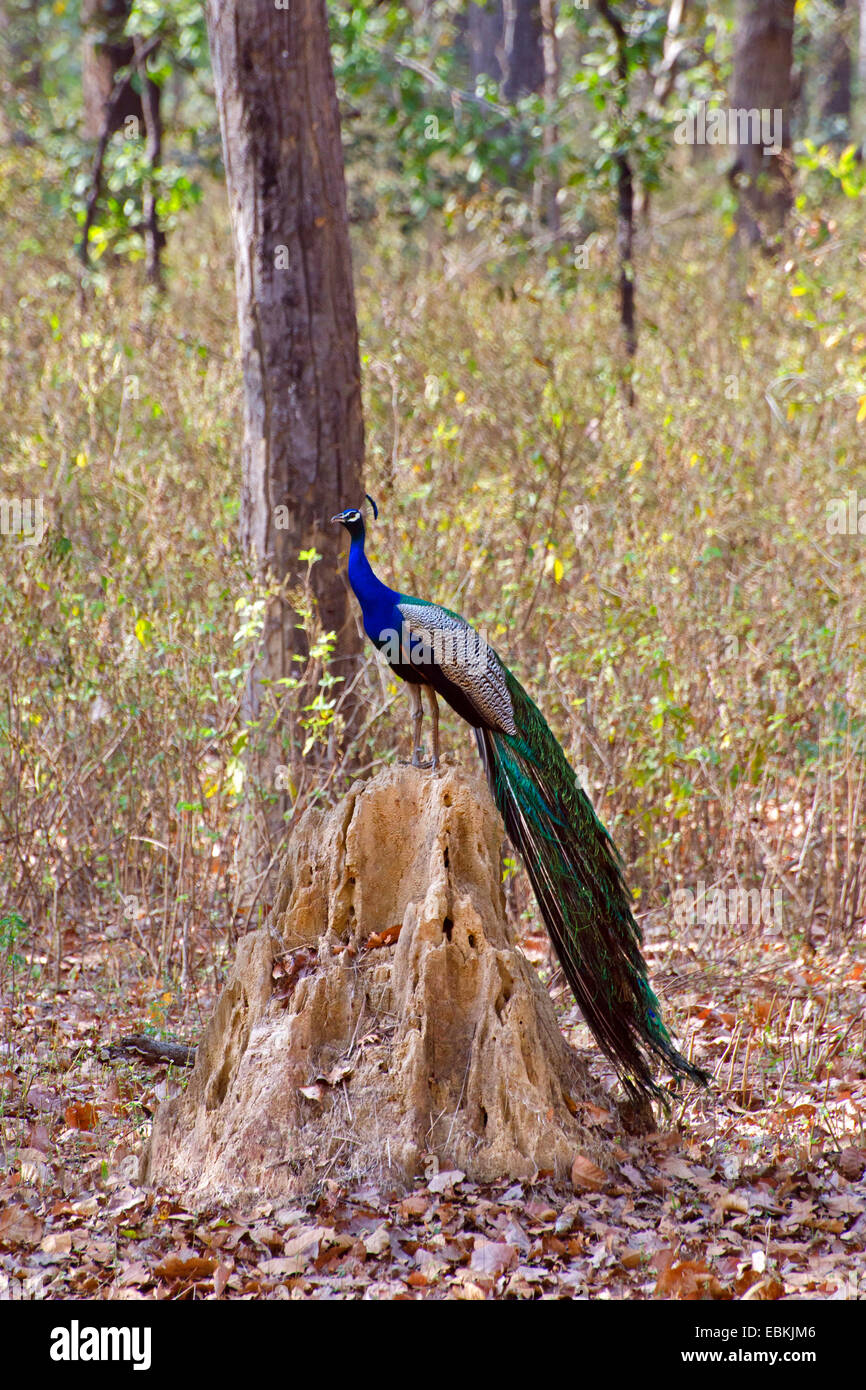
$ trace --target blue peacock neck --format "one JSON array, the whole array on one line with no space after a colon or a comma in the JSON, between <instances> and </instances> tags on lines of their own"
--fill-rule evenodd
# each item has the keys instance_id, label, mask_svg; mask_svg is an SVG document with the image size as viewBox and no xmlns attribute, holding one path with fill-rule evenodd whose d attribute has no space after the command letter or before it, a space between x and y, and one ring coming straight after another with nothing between
<instances>
[{"instance_id":1,"label":"blue peacock neck","mask_svg":"<svg viewBox=\"0 0 866 1390\"><path fill-rule=\"evenodd\" d=\"M361 607L365 630L372 641L378 645L383 639L382 634L394 628L396 622L399 627L399 614L394 611L399 594L387 586L376 576L365 553L365 534L362 525L360 530L352 534L348 566L349 581Z\"/></svg>"}]
</instances>

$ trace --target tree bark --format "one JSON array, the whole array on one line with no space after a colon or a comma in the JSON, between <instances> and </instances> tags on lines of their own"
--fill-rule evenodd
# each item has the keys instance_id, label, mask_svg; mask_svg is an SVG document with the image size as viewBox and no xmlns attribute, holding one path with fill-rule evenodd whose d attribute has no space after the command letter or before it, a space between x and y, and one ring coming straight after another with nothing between
<instances>
[{"instance_id":1,"label":"tree bark","mask_svg":"<svg viewBox=\"0 0 866 1390\"><path fill-rule=\"evenodd\" d=\"M125 27L131 8L131 0L82 0L81 19L83 38L82 82L84 111L83 126L85 136L90 139L100 139L108 106L114 92L115 78L119 70L128 66L134 57L134 41L125 35ZM121 101L115 103L112 109L109 136L122 126L128 116L134 116L140 123L143 119L142 102L138 93L127 84Z\"/></svg>"},{"instance_id":2,"label":"tree bark","mask_svg":"<svg viewBox=\"0 0 866 1390\"><path fill-rule=\"evenodd\" d=\"M846 0L830 0L834 12L833 21L825 37L819 58L820 102L821 121L825 137L840 143L847 143L850 134L852 94L851 30L853 26L853 15Z\"/></svg>"},{"instance_id":3,"label":"tree bark","mask_svg":"<svg viewBox=\"0 0 866 1390\"><path fill-rule=\"evenodd\" d=\"M473 78L485 74L501 84L504 97L509 101L542 89L544 78L544 60L542 50L542 22L540 0L488 0L488 3L470 4L468 14L468 37Z\"/></svg>"},{"instance_id":4,"label":"tree bark","mask_svg":"<svg viewBox=\"0 0 866 1390\"><path fill-rule=\"evenodd\" d=\"M617 173L617 245L619 268L620 318L626 354L630 360L636 355L637 345L634 250L634 184L631 163L627 152L622 147L615 158ZM627 50L628 34L622 19L607 0L598 0L598 10L613 32L617 49L617 63L619 119L625 122L629 71ZM629 375L625 384L625 396L628 406L634 405L634 389Z\"/></svg>"},{"instance_id":5,"label":"tree bark","mask_svg":"<svg viewBox=\"0 0 866 1390\"><path fill-rule=\"evenodd\" d=\"M730 102L732 110L742 113L752 111L781 112L781 149L777 154L766 151L762 140L754 138L752 123L739 119L735 161L730 177L739 194L738 225L741 238L750 244L771 248L778 241L791 203L788 151L791 143L792 69L795 0L737 0L735 48Z\"/></svg>"},{"instance_id":6,"label":"tree bark","mask_svg":"<svg viewBox=\"0 0 866 1390\"><path fill-rule=\"evenodd\" d=\"M502 66L503 70L503 94L508 101L514 101L521 97L541 90L544 82L544 61L542 51L542 24L539 0L503 0Z\"/></svg>"},{"instance_id":7,"label":"tree bark","mask_svg":"<svg viewBox=\"0 0 866 1390\"><path fill-rule=\"evenodd\" d=\"M558 139L558 130L553 118L558 97L560 76L559 48L556 33L556 0L541 0L540 9L542 28L542 48L544 72L545 122L543 134L544 168L542 183L542 195L545 224L554 236L559 233L560 223L558 197L559 185L557 169L553 166L553 155Z\"/></svg>"},{"instance_id":8,"label":"tree bark","mask_svg":"<svg viewBox=\"0 0 866 1390\"><path fill-rule=\"evenodd\" d=\"M498 82L502 75L497 49L500 40L502 24L501 3L497 0L493 3L474 3L469 5L467 16L467 39L469 50L471 76L474 80L483 74Z\"/></svg>"},{"instance_id":9,"label":"tree bark","mask_svg":"<svg viewBox=\"0 0 866 1390\"><path fill-rule=\"evenodd\" d=\"M360 642L340 564L342 531L328 520L342 507L362 504L363 428L358 343L338 107L331 63L326 0L291 0L290 7L277 8L272 0L208 0L207 18L223 146L235 258L237 310L244 379L241 540L259 577L299 583L305 568L298 553L315 547L323 559L313 567L312 581L322 627L338 634L339 667L347 685L355 672ZM282 598L269 600L261 649L248 683L243 714L252 724L262 716L264 684L298 675L293 657L306 649L297 618ZM273 731L260 731L271 747L251 751L251 770L263 771L284 757ZM284 799L266 814L271 837L286 807Z\"/></svg>"}]
</instances>

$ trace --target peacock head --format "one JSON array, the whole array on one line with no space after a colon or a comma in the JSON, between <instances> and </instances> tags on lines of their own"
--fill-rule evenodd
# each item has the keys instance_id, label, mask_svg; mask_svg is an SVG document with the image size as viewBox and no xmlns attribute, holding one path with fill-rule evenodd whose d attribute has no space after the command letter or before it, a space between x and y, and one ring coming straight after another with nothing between
<instances>
[{"instance_id":1,"label":"peacock head","mask_svg":"<svg viewBox=\"0 0 866 1390\"><path fill-rule=\"evenodd\" d=\"M361 511L356 508L348 508L331 518L332 523L340 523L344 525L353 539L363 537L365 533L364 521ZM369 494L365 494L373 510L375 520L378 516L378 508Z\"/></svg>"}]
</instances>

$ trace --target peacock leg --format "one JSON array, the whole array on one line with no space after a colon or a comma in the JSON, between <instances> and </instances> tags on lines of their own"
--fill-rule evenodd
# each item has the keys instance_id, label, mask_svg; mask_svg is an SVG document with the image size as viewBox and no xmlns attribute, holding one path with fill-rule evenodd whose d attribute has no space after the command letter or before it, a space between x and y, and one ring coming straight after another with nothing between
<instances>
[{"instance_id":1,"label":"peacock leg","mask_svg":"<svg viewBox=\"0 0 866 1390\"><path fill-rule=\"evenodd\" d=\"M421 729L423 718L423 705L420 691L417 685L410 683L408 687L412 706L413 740L413 753L411 761L412 766L418 767L422 766L420 757L421 749Z\"/></svg>"},{"instance_id":2,"label":"peacock leg","mask_svg":"<svg viewBox=\"0 0 866 1390\"><path fill-rule=\"evenodd\" d=\"M432 686L425 686L424 690L428 698L432 725L432 759L431 766L434 771L439 768L440 753L439 730L439 713L436 693Z\"/></svg>"}]
</instances>

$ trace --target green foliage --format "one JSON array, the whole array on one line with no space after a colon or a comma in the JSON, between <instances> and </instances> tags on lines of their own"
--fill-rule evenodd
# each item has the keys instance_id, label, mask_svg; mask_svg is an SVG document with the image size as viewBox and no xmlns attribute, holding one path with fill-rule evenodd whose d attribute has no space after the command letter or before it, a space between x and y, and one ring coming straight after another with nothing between
<instances>
[{"instance_id":1,"label":"green foliage","mask_svg":"<svg viewBox=\"0 0 866 1390\"><path fill-rule=\"evenodd\" d=\"M638 100L626 114L627 94L618 77L610 32L580 6L560 5L560 28L579 42L562 45L564 60L559 90L552 101L535 92L510 102L491 78L483 76L471 85L454 12L446 5L438 6L435 44L428 29L418 25L410 7L397 3L382 5L369 0L332 13L332 48L339 87L354 116L345 124L350 164L368 158L376 172L377 190L400 215L406 228L420 225L431 212L444 213L445 225L455 236L482 225L502 228L502 253L511 254L538 234L538 180L554 176L559 187L564 244L578 231L599 193L609 194L615 175L612 157L623 147L632 152L647 186L656 186L665 156L665 114L645 111ZM629 31L629 75L647 73L660 56L665 6L650 7ZM547 149L544 140L545 129L555 130L555 142ZM552 257L562 262L564 250Z\"/></svg>"},{"instance_id":2,"label":"green foliage","mask_svg":"<svg viewBox=\"0 0 866 1390\"><path fill-rule=\"evenodd\" d=\"M209 59L204 9L199 0L163 4L156 0L135 0L123 34L146 41L159 33L161 43L147 61L148 77L162 89L163 157L157 177L157 213L162 233L174 230L179 216L197 205L201 196L200 172L219 167L217 119L209 89ZM79 4L61 0L53 6L16 6L13 31L24 51L37 53L39 86L26 84L26 59L9 68L3 101L8 119L21 127L63 176L42 190L51 213L83 226L94 155L94 143L81 137L81 86L80 53L83 37ZM144 129L132 118L111 137L105 154L102 194L89 238L90 259L95 263L109 254L135 261L143 259L142 218L143 185L149 174ZM133 73L131 87L140 93L141 75Z\"/></svg>"},{"instance_id":3,"label":"green foliage","mask_svg":"<svg viewBox=\"0 0 866 1390\"><path fill-rule=\"evenodd\" d=\"M153 80L162 87L177 69L192 73L209 70L209 60L205 6L197 0L134 0L125 29L126 33L146 40L158 32L164 37L155 61L149 70Z\"/></svg>"},{"instance_id":4,"label":"green foliage","mask_svg":"<svg viewBox=\"0 0 866 1390\"><path fill-rule=\"evenodd\" d=\"M839 190L847 197L853 199L862 198L866 192L866 165L857 146L852 144L847 145L840 151L825 145L819 146L806 137L798 148L797 167L812 177L806 183L803 191L800 195L800 207L805 208L819 201L823 194L831 196Z\"/></svg>"},{"instance_id":5,"label":"green foliage","mask_svg":"<svg viewBox=\"0 0 866 1390\"><path fill-rule=\"evenodd\" d=\"M441 227L454 240L483 232L490 251L485 265L491 270L534 248L546 253L548 284L570 290L576 282L574 252L610 213L618 181L617 156L627 154L637 185L650 192L658 189L672 156L671 128L683 108L718 95L727 75L727 59L719 58L720 35L727 39L727 25L713 14L700 41L694 36L678 66L676 77L663 99L655 97L655 83L663 61L668 5L650 5L624 15L623 73L615 34L596 11L566 2L558 6L559 85L555 95L533 92L511 102L491 77L470 78L459 24L460 8L443 2L433 7L428 25L420 25L408 4L363 1L332 11L332 48L339 90L352 117L343 123L350 180L360 209L385 206L399 216L404 234L421 227L431 215L441 217ZM551 180L557 189L557 228L546 226L540 189Z\"/></svg>"},{"instance_id":6,"label":"green foliage","mask_svg":"<svg viewBox=\"0 0 866 1390\"><path fill-rule=\"evenodd\" d=\"M0 960L3 964L3 970L13 969L24 964L24 959L17 950L18 945L28 934L27 924L17 911L0 916Z\"/></svg>"},{"instance_id":7,"label":"green foliage","mask_svg":"<svg viewBox=\"0 0 866 1390\"><path fill-rule=\"evenodd\" d=\"M16 972L20 974L28 962L19 948L29 933L27 924L19 912L11 911L0 916L0 998L4 995L8 989L11 1005L14 1009L16 997Z\"/></svg>"}]
</instances>

